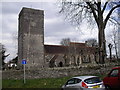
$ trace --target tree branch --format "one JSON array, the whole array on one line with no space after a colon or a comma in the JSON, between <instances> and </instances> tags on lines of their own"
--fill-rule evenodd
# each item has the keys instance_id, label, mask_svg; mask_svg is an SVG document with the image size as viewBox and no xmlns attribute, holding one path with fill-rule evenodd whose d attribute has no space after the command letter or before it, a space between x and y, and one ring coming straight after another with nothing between
<instances>
[{"instance_id":1,"label":"tree branch","mask_svg":"<svg viewBox=\"0 0 120 90\"><path fill-rule=\"evenodd\" d=\"M98 18L94 8L93 7L90 3L91 2L86 2L87 4L91 9L95 19L95 20L98 25Z\"/></svg>"},{"instance_id":2,"label":"tree branch","mask_svg":"<svg viewBox=\"0 0 120 90\"><path fill-rule=\"evenodd\" d=\"M120 25L120 23L116 20L111 17L109 19L112 23Z\"/></svg>"},{"instance_id":3,"label":"tree branch","mask_svg":"<svg viewBox=\"0 0 120 90\"><path fill-rule=\"evenodd\" d=\"M83 7L87 9L91 9L87 6L85 5L83 5L80 3L76 4L74 4L72 5Z\"/></svg>"},{"instance_id":4,"label":"tree branch","mask_svg":"<svg viewBox=\"0 0 120 90\"><path fill-rule=\"evenodd\" d=\"M108 3L109 2L106 2L102 10L102 14L103 14Z\"/></svg>"},{"instance_id":5,"label":"tree branch","mask_svg":"<svg viewBox=\"0 0 120 90\"><path fill-rule=\"evenodd\" d=\"M106 17L106 19L104 21L104 26L106 26L108 19L109 21L110 16L115 9L119 7L120 7L120 5L118 5L116 6L111 9Z\"/></svg>"}]
</instances>

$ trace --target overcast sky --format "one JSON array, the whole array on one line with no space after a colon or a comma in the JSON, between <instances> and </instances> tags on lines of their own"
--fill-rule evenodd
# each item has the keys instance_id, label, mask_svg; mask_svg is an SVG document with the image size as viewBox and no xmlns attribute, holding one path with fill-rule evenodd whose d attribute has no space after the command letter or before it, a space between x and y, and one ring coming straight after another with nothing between
<instances>
[{"instance_id":1,"label":"overcast sky","mask_svg":"<svg viewBox=\"0 0 120 90\"><path fill-rule=\"evenodd\" d=\"M2 21L0 25L2 25L2 32L0 32L0 36L2 36L2 38L0 38L0 43L4 44L7 50L7 53L10 53L10 55L7 59L7 61L15 57L17 52L17 43L18 25L18 16L22 8L25 7L37 9L44 10L44 20L45 18L44 27L44 43L47 44L53 45L58 44L60 44L61 39L65 38L69 38L73 41L82 42L86 42L84 41L90 38L96 38L97 40L97 35L98 33L96 29L92 30L88 30L87 26L86 28L86 23L83 23L81 27L81 30L83 31L76 30L76 28L68 22L64 20L64 15L61 15L58 13L59 9L57 3L53 2L2 2L4 3L0 4L0 7L2 7L2 12L0 12L0 21ZM110 26L109 29L111 28ZM105 32L108 33L110 32Z\"/></svg>"}]
</instances>

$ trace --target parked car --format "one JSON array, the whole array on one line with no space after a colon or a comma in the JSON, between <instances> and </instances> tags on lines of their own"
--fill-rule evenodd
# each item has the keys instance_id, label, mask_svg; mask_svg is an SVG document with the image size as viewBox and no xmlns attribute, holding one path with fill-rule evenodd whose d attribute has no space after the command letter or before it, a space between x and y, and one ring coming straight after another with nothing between
<instances>
[{"instance_id":1,"label":"parked car","mask_svg":"<svg viewBox=\"0 0 120 90\"><path fill-rule=\"evenodd\" d=\"M89 88L93 88L91 89L96 88L94 89L100 88L104 88L103 82L101 80L98 76L77 76L79 77L74 77L68 80L65 84L65 85L62 86L62 90L84 90L85 88L85 90Z\"/></svg>"},{"instance_id":2,"label":"parked car","mask_svg":"<svg viewBox=\"0 0 120 90\"><path fill-rule=\"evenodd\" d=\"M114 67L116 68L112 68L112 69L108 74L103 80L103 82L105 86L105 88L109 90L113 88L120 88L120 67Z\"/></svg>"}]
</instances>

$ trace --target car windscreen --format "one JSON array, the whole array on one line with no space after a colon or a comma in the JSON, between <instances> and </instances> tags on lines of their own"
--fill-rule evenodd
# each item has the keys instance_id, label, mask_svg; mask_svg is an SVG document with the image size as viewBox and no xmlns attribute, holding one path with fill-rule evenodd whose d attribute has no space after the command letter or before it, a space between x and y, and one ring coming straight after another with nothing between
<instances>
[{"instance_id":1,"label":"car windscreen","mask_svg":"<svg viewBox=\"0 0 120 90\"><path fill-rule=\"evenodd\" d=\"M101 82L100 78L98 77L92 77L94 78L90 78L83 81L88 84L92 84Z\"/></svg>"}]
</instances>

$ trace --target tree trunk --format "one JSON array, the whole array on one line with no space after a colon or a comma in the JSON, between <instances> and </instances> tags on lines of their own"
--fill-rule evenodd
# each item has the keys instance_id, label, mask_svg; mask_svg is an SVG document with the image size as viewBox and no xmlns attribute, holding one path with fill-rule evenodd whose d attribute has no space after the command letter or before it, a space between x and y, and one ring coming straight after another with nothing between
<instances>
[{"instance_id":1,"label":"tree trunk","mask_svg":"<svg viewBox=\"0 0 120 90\"><path fill-rule=\"evenodd\" d=\"M115 49L116 55L117 61L118 59L118 55L117 46L115 42L114 41Z\"/></svg>"},{"instance_id":2,"label":"tree trunk","mask_svg":"<svg viewBox=\"0 0 120 90\"><path fill-rule=\"evenodd\" d=\"M98 36L99 48L99 63L104 64L105 63L106 53L106 46L105 33L105 24L103 18L103 14L101 8L101 2L99 2L97 6L98 6L98 18L97 22L98 28L98 34L99 32Z\"/></svg>"},{"instance_id":3,"label":"tree trunk","mask_svg":"<svg viewBox=\"0 0 120 90\"><path fill-rule=\"evenodd\" d=\"M110 62L112 62L112 44L109 44L108 47L109 47L110 57Z\"/></svg>"},{"instance_id":4,"label":"tree trunk","mask_svg":"<svg viewBox=\"0 0 120 90\"><path fill-rule=\"evenodd\" d=\"M110 62L112 62L112 52L110 47Z\"/></svg>"},{"instance_id":5,"label":"tree trunk","mask_svg":"<svg viewBox=\"0 0 120 90\"><path fill-rule=\"evenodd\" d=\"M101 26L100 23L98 28L99 30L98 41L99 39L99 63L104 64L105 63L106 53L106 48L105 35L104 31L105 27L104 29L104 24L101 23Z\"/></svg>"}]
</instances>

